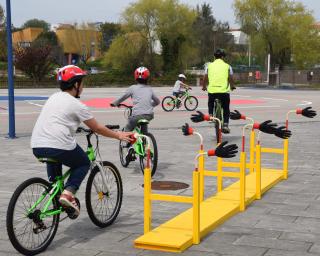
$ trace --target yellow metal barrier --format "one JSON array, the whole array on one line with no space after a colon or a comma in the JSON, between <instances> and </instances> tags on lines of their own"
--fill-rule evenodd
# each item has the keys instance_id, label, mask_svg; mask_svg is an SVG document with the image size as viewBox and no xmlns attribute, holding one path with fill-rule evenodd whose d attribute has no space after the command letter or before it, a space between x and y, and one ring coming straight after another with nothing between
<instances>
[{"instance_id":1,"label":"yellow metal barrier","mask_svg":"<svg viewBox=\"0 0 320 256\"><path fill-rule=\"evenodd\" d=\"M193 197L185 196L179 196L163 194L153 194L151 187L151 172L150 168L145 168L144 173L144 235L151 231L152 215L152 201L163 201L181 203L188 203L192 204L193 208L193 244L200 244L200 189L199 191L200 183L200 177L199 172L197 167L193 172Z\"/></svg>"}]
</instances>

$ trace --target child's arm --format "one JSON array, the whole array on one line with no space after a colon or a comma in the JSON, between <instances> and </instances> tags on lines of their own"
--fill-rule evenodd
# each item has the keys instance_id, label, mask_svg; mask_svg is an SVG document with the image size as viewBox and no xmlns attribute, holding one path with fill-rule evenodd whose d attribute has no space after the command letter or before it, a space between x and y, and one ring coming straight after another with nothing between
<instances>
[{"instance_id":1,"label":"child's arm","mask_svg":"<svg viewBox=\"0 0 320 256\"><path fill-rule=\"evenodd\" d=\"M152 98L153 102L152 103L153 107L154 107L160 104L160 99L156 96L154 92L152 90Z\"/></svg>"},{"instance_id":2,"label":"child's arm","mask_svg":"<svg viewBox=\"0 0 320 256\"><path fill-rule=\"evenodd\" d=\"M122 96L118 99L114 101L109 105L113 106L117 106L122 102L126 100L128 98L132 96L132 94L131 87L129 87L123 96Z\"/></svg>"},{"instance_id":3,"label":"child's arm","mask_svg":"<svg viewBox=\"0 0 320 256\"><path fill-rule=\"evenodd\" d=\"M182 82L180 82L181 87L185 88L187 88L185 89L190 88L190 86Z\"/></svg>"}]
</instances>

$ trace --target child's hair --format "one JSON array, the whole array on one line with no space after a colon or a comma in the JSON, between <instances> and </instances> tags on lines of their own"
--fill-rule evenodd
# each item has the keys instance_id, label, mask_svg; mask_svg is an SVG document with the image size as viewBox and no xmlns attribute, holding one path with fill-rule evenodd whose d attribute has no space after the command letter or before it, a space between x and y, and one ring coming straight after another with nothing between
<instances>
[{"instance_id":1,"label":"child's hair","mask_svg":"<svg viewBox=\"0 0 320 256\"><path fill-rule=\"evenodd\" d=\"M75 85L77 82L79 86L80 84L81 86L82 80L83 77L75 77L75 78L68 81L69 82L61 81L59 82L60 88L63 91L67 91L72 90L72 87L73 89Z\"/></svg>"}]
</instances>

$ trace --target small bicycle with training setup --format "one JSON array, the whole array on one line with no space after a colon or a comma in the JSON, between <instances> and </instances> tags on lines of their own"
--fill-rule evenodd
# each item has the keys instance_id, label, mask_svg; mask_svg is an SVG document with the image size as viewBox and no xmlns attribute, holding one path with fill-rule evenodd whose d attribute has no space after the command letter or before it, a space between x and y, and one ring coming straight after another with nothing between
<instances>
[{"instance_id":1,"label":"small bicycle with training setup","mask_svg":"<svg viewBox=\"0 0 320 256\"><path fill-rule=\"evenodd\" d=\"M59 202L59 197L64 189L64 181L70 176L70 169L64 175L56 177L56 182L51 183L39 177L31 178L25 181L15 190L8 206L6 222L9 239L16 250L25 255L35 255L45 250L51 243L57 231L59 223L67 218L73 219L77 218L74 209L70 207L63 207ZM90 171L86 187L85 196L86 206L88 214L93 223L99 227L103 228L112 224L118 216L121 207L123 192L121 176L115 165L107 161L98 161L97 156L101 159L99 151L99 136L89 129L80 127L77 132L85 132L87 140L87 153L88 157L91 162ZM40 158L39 162L57 162L55 159L47 158ZM92 135L96 135L96 147L94 148L91 142ZM118 129L120 126L106 126L111 129ZM64 218L60 219L62 213L68 214ZM80 201L76 198L79 207L80 209Z\"/></svg>"},{"instance_id":2,"label":"small bicycle with training setup","mask_svg":"<svg viewBox=\"0 0 320 256\"><path fill-rule=\"evenodd\" d=\"M194 96L190 95L189 90L190 92L191 88L186 88L186 91L181 93L183 94L179 97L168 96L164 97L161 104L164 111L169 112L173 110L175 108L179 109L181 107L183 99L185 108L189 111L194 111L198 106L198 99Z\"/></svg>"},{"instance_id":3,"label":"small bicycle with training setup","mask_svg":"<svg viewBox=\"0 0 320 256\"><path fill-rule=\"evenodd\" d=\"M143 174L146 164L147 158L146 143L146 139L142 136L138 136L137 140L132 144L124 141L120 141L119 148L120 161L123 167L127 167L131 161L135 161L138 156L140 164L140 168ZM148 127L149 121L144 119L139 120L137 125L133 131L135 133L148 136L150 139L150 149L151 175L153 176L156 172L158 161L158 152L156 140L153 134L148 131ZM132 107L122 103L117 106L126 108L124 114L125 118L129 118L132 114Z\"/></svg>"}]
</instances>

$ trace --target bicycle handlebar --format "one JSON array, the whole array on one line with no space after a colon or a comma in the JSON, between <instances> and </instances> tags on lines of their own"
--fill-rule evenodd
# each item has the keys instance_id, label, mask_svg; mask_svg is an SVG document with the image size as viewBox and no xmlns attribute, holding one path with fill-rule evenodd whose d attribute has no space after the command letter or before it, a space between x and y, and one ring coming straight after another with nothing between
<instances>
[{"instance_id":1,"label":"bicycle handlebar","mask_svg":"<svg viewBox=\"0 0 320 256\"><path fill-rule=\"evenodd\" d=\"M130 106L123 103L121 103L116 106L114 105L113 107L125 107L131 109L132 109L133 106Z\"/></svg>"},{"instance_id":2,"label":"bicycle handlebar","mask_svg":"<svg viewBox=\"0 0 320 256\"><path fill-rule=\"evenodd\" d=\"M76 133L79 133L84 132L89 134L94 133L91 129L86 128L82 127L78 127L76 131ZM112 130L117 129L121 128L120 127L120 125L105 125L105 127Z\"/></svg>"}]
</instances>

